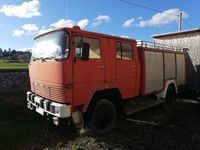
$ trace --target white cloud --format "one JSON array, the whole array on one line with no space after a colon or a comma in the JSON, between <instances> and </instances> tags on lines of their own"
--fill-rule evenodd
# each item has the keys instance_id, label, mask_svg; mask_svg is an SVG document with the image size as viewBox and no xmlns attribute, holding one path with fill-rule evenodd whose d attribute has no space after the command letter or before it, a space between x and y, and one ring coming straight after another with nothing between
<instances>
[{"instance_id":1,"label":"white cloud","mask_svg":"<svg viewBox=\"0 0 200 150\"><path fill-rule=\"evenodd\" d=\"M136 19L141 20L144 18L141 16L140 16Z\"/></svg>"},{"instance_id":2,"label":"white cloud","mask_svg":"<svg viewBox=\"0 0 200 150\"><path fill-rule=\"evenodd\" d=\"M24 35L33 35L37 33L39 29L39 27L37 25L33 24L25 24L21 27L23 28L19 30L20 29L15 29L12 34L12 36L16 36L20 37Z\"/></svg>"},{"instance_id":3,"label":"white cloud","mask_svg":"<svg viewBox=\"0 0 200 150\"><path fill-rule=\"evenodd\" d=\"M85 18L85 19L80 20L76 22L76 21L70 19L66 20L65 19L61 19L54 23L50 24L50 26L48 27L44 27L46 26L39 27L35 24L25 24L23 25L21 30L14 30L12 35L15 36L31 35L40 34L53 30L54 28L67 27L73 27L75 25L81 26L79 27L82 28L82 29L88 26L90 21L88 21L90 20ZM110 17L109 16L105 16L99 15L95 20L95 25L98 25L104 22L108 22L110 19Z\"/></svg>"},{"instance_id":4,"label":"white cloud","mask_svg":"<svg viewBox=\"0 0 200 150\"><path fill-rule=\"evenodd\" d=\"M125 35L121 35L120 37L125 38L130 38L130 37Z\"/></svg>"},{"instance_id":5,"label":"white cloud","mask_svg":"<svg viewBox=\"0 0 200 150\"><path fill-rule=\"evenodd\" d=\"M21 27L26 31L28 35L30 34L31 35L36 34L38 32L39 28L37 25L33 24L26 24Z\"/></svg>"},{"instance_id":6,"label":"white cloud","mask_svg":"<svg viewBox=\"0 0 200 150\"><path fill-rule=\"evenodd\" d=\"M81 27L79 28L84 28L88 26L89 22L89 20L88 19L84 19L79 21L78 20L77 25Z\"/></svg>"},{"instance_id":7,"label":"white cloud","mask_svg":"<svg viewBox=\"0 0 200 150\"><path fill-rule=\"evenodd\" d=\"M132 26L134 22L134 18L133 18L126 20L123 25L123 27L128 28Z\"/></svg>"},{"instance_id":8,"label":"white cloud","mask_svg":"<svg viewBox=\"0 0 200 150\"><path fill-rule=\"evenodd\" d=\"M40 16L41 14L39 8L40 10L40 1L38 0L33 0L28 2L24 2L20 5L11 4L13 5L4 5L0 8L0 12L4 13L7 16L13 16L21 18L30 18L34 16Z\"/></svg>"},{"instance_id":9,"label":"white cloud","mask_svg":"<svg viewBox=\"0 0 200 150\"><path fill-rule=\"evenodd\" d=\"M110 16L104 15L100 15L96 18L95 18L93 23L91 24L94 26L101 25L99 24L105 23L109 21L110 21Z\"/></svg>"},{"instance_id":10,"label":"white cloud","mask_svg":"<svg viewBox=\"0 0 200 150\"><path fill-rule=\"evenodd\" d=\"M89 20L88 19L84 19L77 22L76 22L73 20L67 19L69 20L61 19L56 22L50 25L50 26L54 28L67 27L74 27L72 26L77 25L81 27L79 28L84 28L88 26L89 22Z\"/></svg>"},{"instance_id":11,"label":"white cloud","mask_svg":"<svg viewBox=\"0 0 200 150\"><path fill-rule=\"evenodd\" d=\"M142 27L151 26L161 26L169 24L173 22L176 22L178 17L177 16L181 11L178 9L170 9L168 10L167 10L161 13L158 13L152 16L153 17L149 20L141 20L139 23L139 27L144 28ZM186 18L190 16L186 13L186 12L182 12L183 14L183 18Z\"/></svg>"},{"instance_id":12,"label":"white cloud","mask_svg":"<svg viewBox=\"0 0 200 150\"><path fill-rule=\"evenodd\" d=\"M67 19L69 20L61 19L60 20L50 25L50 26L55 28L64 27L72 27L76 24L75 23L73 20Z\"/></svg>"},{"instance_id":13,"label":"white cloud","mask_svg":"<svg viewBox=\"0 0 200 150\"><path fill-rule=\"evenodd\" d=\"M24 35L25 33L25 31L23 30L17 30L17 29L13 31L12 36L15 36L20 37Z\"/></svg>"}]
</instances>

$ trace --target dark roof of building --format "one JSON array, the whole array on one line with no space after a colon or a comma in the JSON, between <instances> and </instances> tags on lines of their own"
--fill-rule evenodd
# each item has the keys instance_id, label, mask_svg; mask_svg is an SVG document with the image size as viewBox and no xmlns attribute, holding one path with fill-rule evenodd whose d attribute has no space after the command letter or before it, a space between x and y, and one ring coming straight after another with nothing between
<instances>
[{"instance_id":1,"label":"dark roof of building","mask_svg":"<svg viewBox=\"0 0 200 150\"><path fill-rule=\"evenodd\" d=\"M196 28L194 29L186 30L174 32L165 33L161 34L156 34L151 37L155 38L163 37L170 36L174 36L182 34L186 34L191 33L200 32L200 28Z\"/></svg>"}]
</instances>

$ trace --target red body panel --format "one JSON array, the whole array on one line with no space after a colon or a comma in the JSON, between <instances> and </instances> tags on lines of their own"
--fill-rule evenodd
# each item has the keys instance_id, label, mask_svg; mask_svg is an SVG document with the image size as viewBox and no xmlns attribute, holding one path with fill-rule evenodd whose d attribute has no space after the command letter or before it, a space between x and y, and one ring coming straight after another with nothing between
<instances>
[{"instance_id":1,"label":"red body panel","mask_svg":"<svg viewBox=\"0 0 200 150\"><path fill-rule=\"evenodd\" d=\"M32 61L29 65L29 71L31 80L37 80L43 82L48 82L50 84L62 84L64 83L63 78L63 70L64 72L63 66L63 62L59 62L52 60L43 61L39 60L40 61Z\"/></svg>"},{"instance_id":2,"label":"red body panel","mask_svg":"<svg viewBox=\"0 0 200 150\"><path fill-rule=\"evenodd\" d=\"M31 85L31 90L37 94L49 99L60 102L61 103L71 103L72 99L72 91L68 86L72 85L72 67L70 62L65 61L61 61L49 60L44 61L38 60L40 61L32 61L29 65L29 73Z\"/></svg>"},{"instance_id":3,"label":"red body panel","mask_svg":"<svg viewBox=\"0 0 200 150\"><path fill-rule=\"evenodd\" d=\"M131 41L120 40L120 41L125 42L129 42L132 44L133 50L133 59L129 60L123 60L114 58L116 59L116 80L118 84L123 99L127 99L133 97L138 96L139 93L138 93L136 89L140 86L136 87L137 74L137 70L139 66L137 64L138 61L137 52L135 48L136 47L136 43ZM114 43L112 44L114 44L118 41L113 41ZM114 51L116 51L115 49Z\"/></svg>"},{"instance_id":4,"label":"red body panel","mask_svg":"<svg viewBox=\"0 0 200 150\"><path fill-rule=\"evenodd\" d=\"M138 54L140 61L141 68L140 66L141 70L141 76L140 83L140 87L139 92L140 90L140 95L145 95L145 77L146 79L145 74L145 63L144 65L145 61L144 52L144 48L140 47L138 47L137 50L138 50Z\"/></svg>"},{"instance_id":5,"label":"red body panel","mask_svg":"<svg viewBox=\"0 0 200 150\"><path fill-rule=\"evenodd\" d=\"M95 33L80 30L77 28L63 28L62 30L67 30L70 36L70 41L69 45L70 49L70 54L69 58L60 61L52 60L40 61L42 60L31 61L29 66L30 74L30 78L33 92L51 100L63 103L69 103L73 106L84 106L81 108L85 109L89 104L93 95L97 91L105 89L111 89L115 88L119 89L121 95L124 100L130 98L140 95L140 90L141 72L137 49L135 40L128 39ZM79 35L91 38L97 38L100 42L101 59L95 59L83 60L79 58L74 57L74 35ZM131 44L133 48L133 56L134 56L132 60L118 60L116 57L116 42L126 42ZM58 89L53 91L54 87ZM58 95L53 97L52 94Z\"/></svg>"}]
</instances>

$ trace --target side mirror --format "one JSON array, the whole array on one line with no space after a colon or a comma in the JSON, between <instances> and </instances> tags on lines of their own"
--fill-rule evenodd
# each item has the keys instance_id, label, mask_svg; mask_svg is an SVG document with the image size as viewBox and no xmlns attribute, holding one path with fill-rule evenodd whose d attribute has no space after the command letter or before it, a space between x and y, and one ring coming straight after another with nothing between
<instances>
[{"instance_id":1,"label":"side mirror","mask_svg":"<svg viewBox=\"0 0 200 150\"><path fill-rule=\"evenodd\" d=\"M89 55L90 45L89 43L83 43L83 46L81 59L84 60L88 60L89 59Z\"/></svg>"}]
</instances>

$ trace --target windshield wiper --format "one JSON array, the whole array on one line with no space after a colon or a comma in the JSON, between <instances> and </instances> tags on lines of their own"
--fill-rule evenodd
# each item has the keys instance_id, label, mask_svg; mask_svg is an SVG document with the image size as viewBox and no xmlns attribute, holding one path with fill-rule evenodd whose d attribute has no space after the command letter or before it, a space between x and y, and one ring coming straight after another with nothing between
<instances>
[{"instance_id":1,"label":"windshield wiper","mask_svg":"<svg viewBox=\"0 0 200 150\"><path fill-rule=\"evenodd\" d=\"M55 60L55 58L53 57L45 57L47 58L43 58L46 59L51 60Z\"/></svg>"},{"instance_id":2,"label":"windshield wiper","mask_svg":"<svg viewBox=\"0 0 200 150\"><path fill-rule=\"evenodd\" d=\"M39 60L45 61L45 58L41 57L37 58L33 58L30 60L34 61Z\"/></svg>"},{"instance_id":3,"label":"windshield wiper","mask_svg":"<svg viewBox=\"0 0 200 150\"><path fill-rule=\"evenodd\" d=\"M47 57L43 59L52 60L58 61L61 60L54 57Z\"/></svg>"},{"instance_id":4,"label":"windshield wiper","mask_svg":"<svg viewBox=\"0 0 200 150\"><path fill-rule=\"evenodd\" d=\"M34 58L33 56L32 61L41 60L43 61L48 60L54 60L58 61L59 59L54 58L56 57L44 57Z\"/></svg>"},{"instance_id":5,"label":"windshield wiper","mask_svg":"<svg viewBox=\"0 0 200 150\"><path fill-rule=\"evenodd\" d=\"M33 57L31 59L32 61L39 60L41 58L37 58Z\"/></svg>"}]
</instances>

